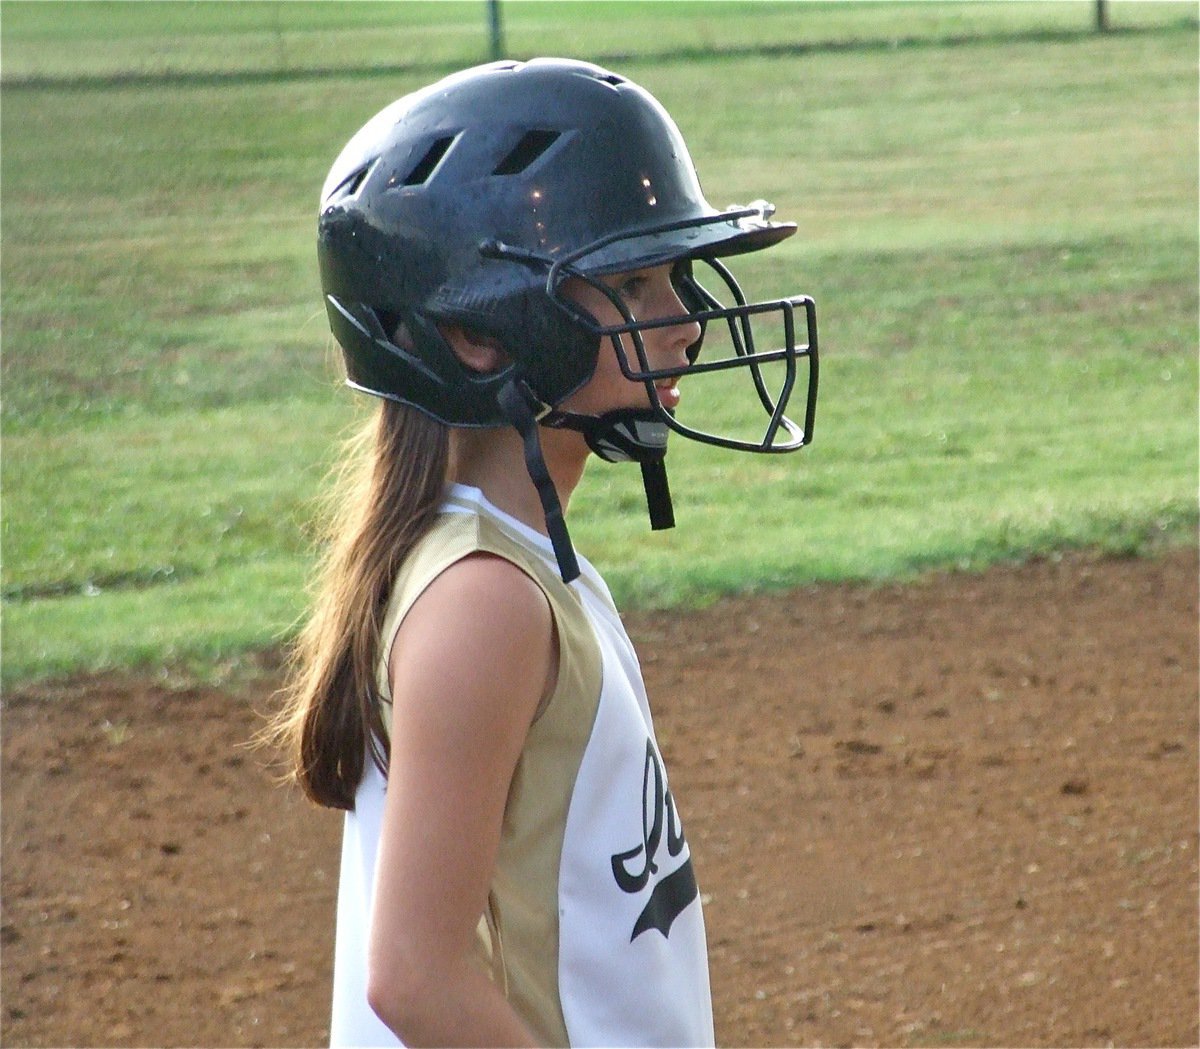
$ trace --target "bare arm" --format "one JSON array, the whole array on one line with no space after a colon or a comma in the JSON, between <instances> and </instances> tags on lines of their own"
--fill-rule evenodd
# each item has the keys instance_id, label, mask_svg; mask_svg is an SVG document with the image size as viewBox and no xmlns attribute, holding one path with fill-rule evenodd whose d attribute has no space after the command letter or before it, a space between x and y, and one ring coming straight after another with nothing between
<instances>
[{"instance_id":1,"label":"bare arm","mask_svg":"<svg viewBox=\"0 0 1200 1049\"><path fill-rule=\"evenodd\" d=\"M475 930L486 903L497 854L504 808L511 779L540 700L549 693L558 670L551 611L542 591L516 567L500 559L479 555L458 562L434 581L409 612L398 633L389 661L393 706L391 754L369 946L369 1002L381 1018L408 1045L534 1045L531 1034L473 958Z\"/></svg>"}]
</instances>

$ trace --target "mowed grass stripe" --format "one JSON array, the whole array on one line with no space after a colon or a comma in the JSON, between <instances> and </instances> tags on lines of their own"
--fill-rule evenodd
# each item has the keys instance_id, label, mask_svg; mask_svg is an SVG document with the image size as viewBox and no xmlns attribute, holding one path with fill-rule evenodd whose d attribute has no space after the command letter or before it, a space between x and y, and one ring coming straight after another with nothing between
<instances>
[{"instance_id":1,"label":"mowed grass stripe","mask_svg":"<svg viewBox=\"0 0 1200 1049\"><path fill-rule=\"evenodd\" d=\"M302 2L239 4L58 2L56 9L23 0L6 0L4 86L66 81L100 86L131 79L297 76L313 70L359 72L412 69L427 73L484 61L490 56L487 11L477 0L380 2ZM643 55L656 61L701 58L713 53L770 53L788 49L907 48L1033 39L1043 41L1075 38L1095 31L1094 5L1032 2L1018 4L833 2L779 3L606 0L552 5L524 0L504 0L501 10L507 53L515 57L543 54L606 56L618 62ZM1195 25L1195 13L1184 4L1117 0L1108 4L1111 30L1122 33L1170 30Z\"/></svg>"}]
</instances>

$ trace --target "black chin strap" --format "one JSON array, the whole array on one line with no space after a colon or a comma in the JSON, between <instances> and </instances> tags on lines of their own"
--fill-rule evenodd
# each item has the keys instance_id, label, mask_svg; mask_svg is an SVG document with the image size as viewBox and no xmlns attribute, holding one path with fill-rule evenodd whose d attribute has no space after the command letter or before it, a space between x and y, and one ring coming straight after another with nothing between
<instances>
[{"instance_id":1,"label":"black chin strap","mask_svg":"<svg viewBox=\"0 0 1200 1049\"><path fill-rule=\"evenodd\" d=\"M563 581L569 583L580 575L579 565L566 525L560 500L545 463L538 432L540 425L569 429L582 433L593 451L606 461L635 461L640 464L651 526L656 531L675 526L672 501L664 462L668 427L652 409L620 409L596 417L555 410L535 416L535 410L544 407L523 382L514 378L503 385L498 394L499 405L522 439L526 467L540 498L547 529Z\"/></svg>"},{"instance_id":2,"label":"black chin strap","mask_svg":"<svg viewBox=\"0 0 1200 1049\"><path fill-rule=\"evenodd\" d=\"M498 400L503 411L522 439L526 466L540 498L548 533L563 582L569 583L580 576L580 569L567 528L558 494L545 463L538 434L538 423L532 407L538 403L524 384L514 379L506 383L499 391Z\"/></svg>"},{"instance_id":3,"label":"black chin strap","mask_svg":"<svg viewBox=\"0 0 1200 1049\"><path fill-rule=\"evenodd\" d=\"M616 409L599 416L589 416L556 409L546 413L540 419L541 425L574 430L583 434L591 450L601 458L609 462L632 461L640 463L652 530L659 530L674 527L675 523L664 459L666 453L669 428L658 412L650 408Z\"/></svg>"},{"instance_id":4,"label":"black chin strap","mask_svg":"<svg viewBox=\"0 0 1200 1049\"><path fill-rule=\"evenodd\" d=\"M655 460L641 462L642 477L646 495L651 527L654 531L675 527L673 508L664 460L660 458Z\"/></svg>"}]
</instances>

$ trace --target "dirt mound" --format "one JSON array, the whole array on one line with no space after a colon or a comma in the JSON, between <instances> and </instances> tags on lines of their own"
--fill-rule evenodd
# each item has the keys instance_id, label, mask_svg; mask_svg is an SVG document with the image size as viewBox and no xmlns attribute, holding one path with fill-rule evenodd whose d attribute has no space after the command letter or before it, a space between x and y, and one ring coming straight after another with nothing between
<instances>
[{"instance_id":1,"label":"dirt mound","mask_svg":"<svg viewBox=\"0 0 1200 1049\"><path fill-rule=\"evenodd\" d=\"M910 586L814 588L771 597L724 601L697 614L630 617L707 906L718 1041L732 1045L1198 1045L1197 951L1197 555L1184 550L1146 561L1070 558L976 575L939 575ZM340 820L273 786L260 756L244 749L278 677L269 669L253 684L223 690L112 676L15 691L3 701L2 1040L5 1045L221 1046L318 1045L326 1041Z\"/></svg>"}]
</instances>

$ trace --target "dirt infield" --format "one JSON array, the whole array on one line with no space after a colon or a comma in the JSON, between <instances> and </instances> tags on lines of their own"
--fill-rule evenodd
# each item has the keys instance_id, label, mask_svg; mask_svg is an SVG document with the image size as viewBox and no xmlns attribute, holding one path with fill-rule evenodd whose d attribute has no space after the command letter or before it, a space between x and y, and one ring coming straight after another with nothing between
<instances>
[{"instance_id":1,"label":"dirt infield","mask_svg":"<svg viewBox=\"0 0 1200 1049\"><path fill-rule=\"evenodd\" d=\"M1198 1045L1197 557L1189 550L1141 561L1073 557L978 575L939 575L910 586L814 588L773 597L726 601L686 617L630 616L707 905L718 1040L727 1045ZM269 666L255 683L224 690L110 676L13 692L3 707L2 1041L5 1046L300 1046L326 1041L339 820L272 786L259 757L243 748L277 678Z\"/></svg>"}]
</instances>

